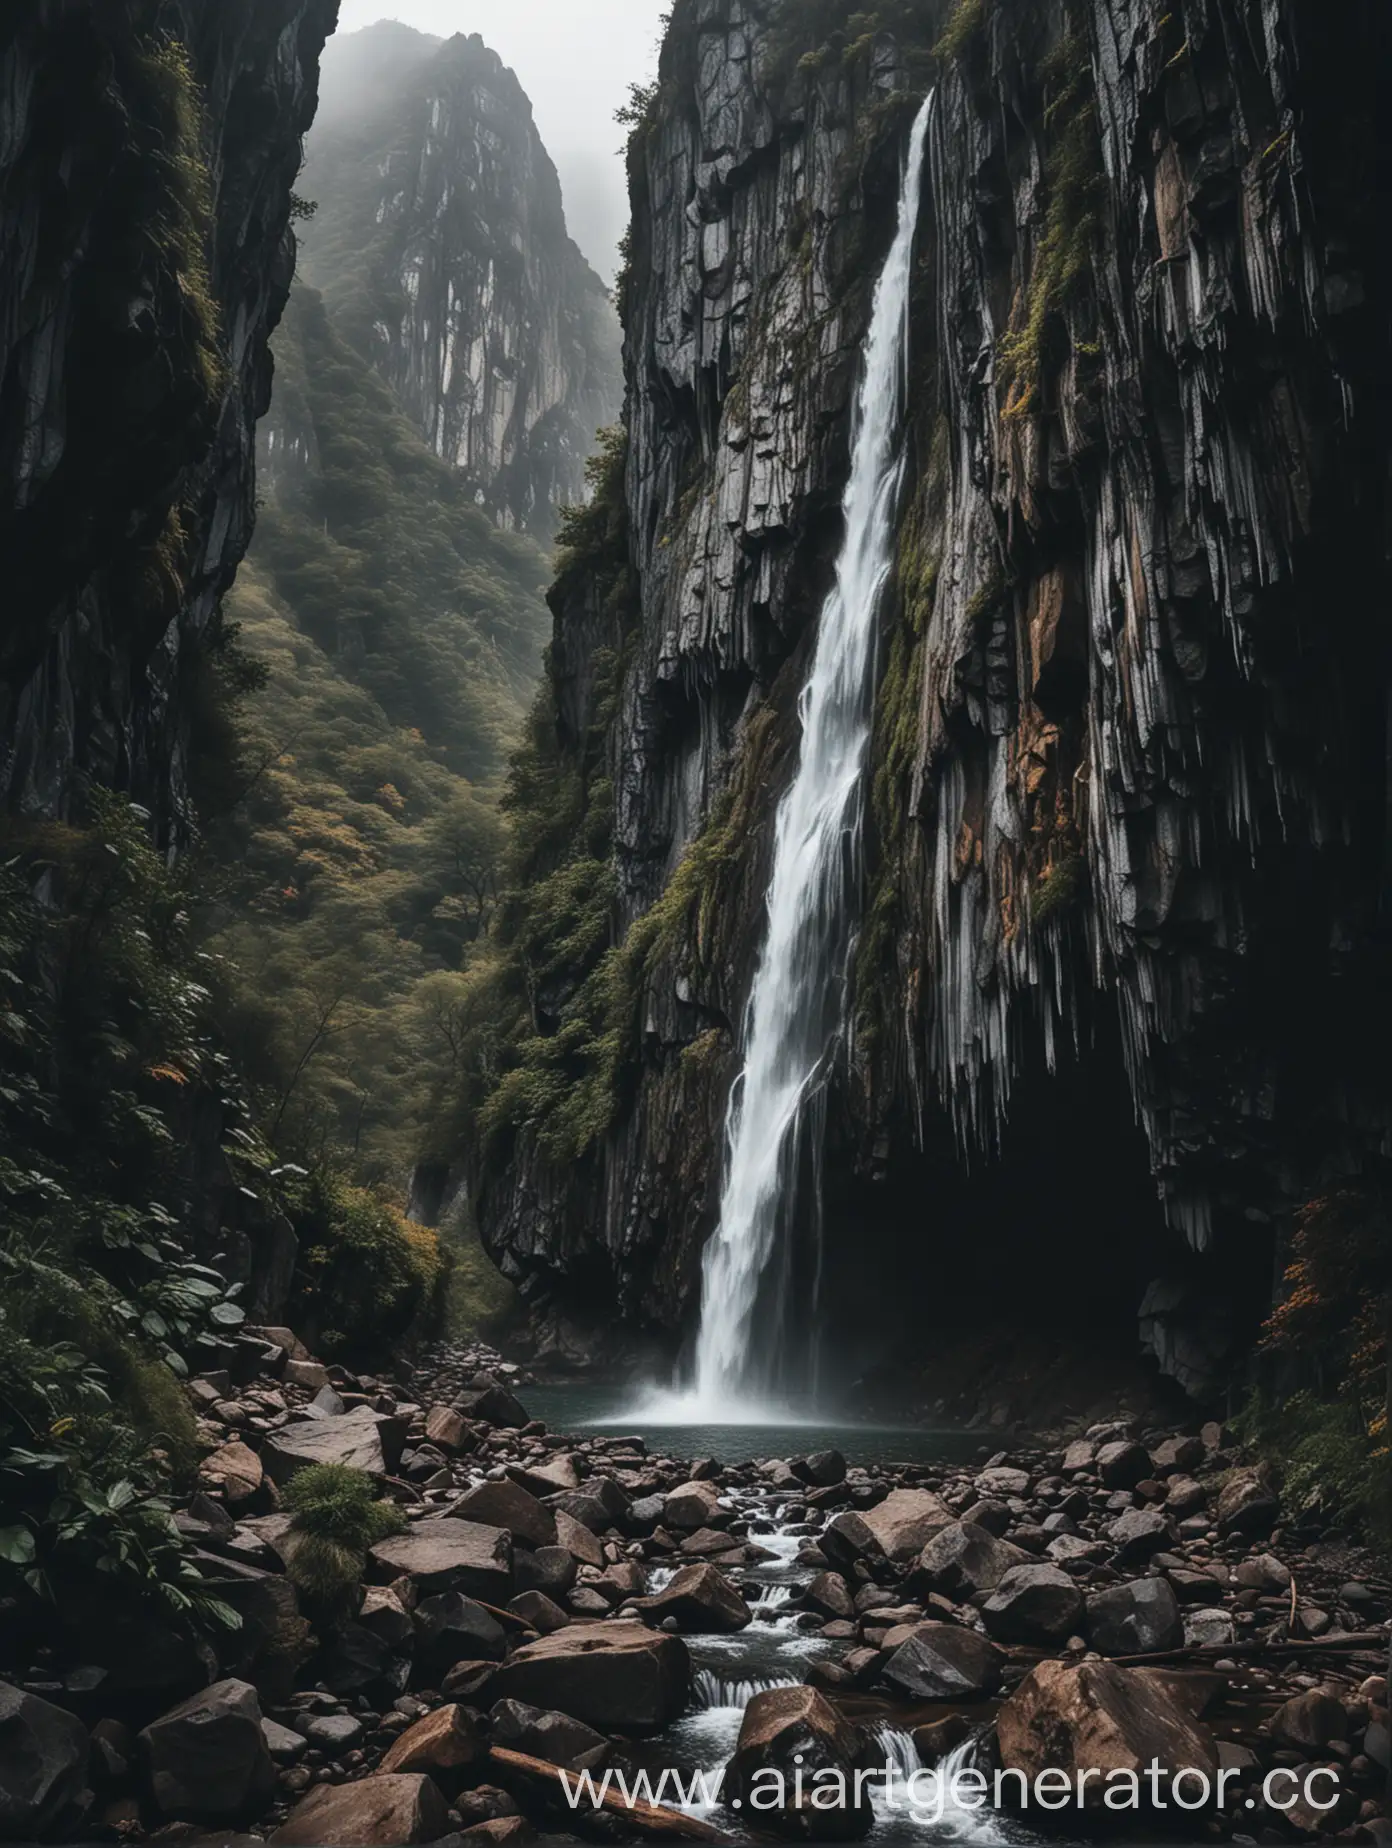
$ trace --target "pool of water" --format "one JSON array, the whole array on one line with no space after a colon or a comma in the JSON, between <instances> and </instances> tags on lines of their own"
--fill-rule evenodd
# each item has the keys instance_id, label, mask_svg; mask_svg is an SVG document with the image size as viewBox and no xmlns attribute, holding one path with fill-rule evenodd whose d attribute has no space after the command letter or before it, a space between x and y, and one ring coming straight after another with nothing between
<instances>
[{"instance_id":1,"label":"pool of water","mask_svg":"<svg viewBox=\"0 0 1392 1848\"><path fill-rule=\"evenodd\" d=\"M652 1452L680 1457L713 1457L728 1464L756 1458L790 1457L832 1447L840 1449L851 1463L916 1463L968 1461L995 1447L979 1433L918 1426L857 1422L794 1406L769 1413L767 1422L728 1423L700 1417L691 1422L671 1422L681 1414L640 1388L581 1384L531 1384L518 1390L528 1414L545 1422L550 1430L578 1435L600 1432L639 1435Z\"/></svg>"}]
</instances>

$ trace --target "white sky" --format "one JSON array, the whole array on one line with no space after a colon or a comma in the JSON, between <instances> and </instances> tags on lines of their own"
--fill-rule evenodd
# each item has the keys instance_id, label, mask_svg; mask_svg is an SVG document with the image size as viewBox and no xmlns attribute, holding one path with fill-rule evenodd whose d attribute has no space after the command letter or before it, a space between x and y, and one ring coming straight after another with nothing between
<instances>
[{"instance_id":1,"label":"white sky","mask_svg":"<svg viewBox=\"0 0 1392 1848\"><path fill-rule=\"evenodd\" d=\"M532 103L540 134L560 173L569 232L607 283L616 270L616 247L627 221L626 183L618 151L625 132L614 120L615 110L626 101L631 83L649 81L655 73L660 14L671 0L342 0L339 31L352 32L387 17L440 36L476 32L513 68Z\"/></svg>"}]
</instances>

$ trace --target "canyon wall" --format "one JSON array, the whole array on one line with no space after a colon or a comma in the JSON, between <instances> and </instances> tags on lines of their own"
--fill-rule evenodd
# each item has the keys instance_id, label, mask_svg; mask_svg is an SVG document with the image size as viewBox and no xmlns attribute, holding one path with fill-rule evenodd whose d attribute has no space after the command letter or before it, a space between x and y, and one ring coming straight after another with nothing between
<instances>
[{"instance_id":1,"label":"canyon wall","mask_svg":"<svg viewBox=\"0 0 1392 1848\"><path fill-rule=\"evenodd\" d=\"M593 952L553 958L533 1002L533 1067L556 1045L600 1103L561 1160L546 1098L494 1111L470 1165L484 1239L560 1351L583 1352L614 1316L672 1346L689 1326L720 1179L724 1114L762 921L771 823L796 741L796 698L837 541L852 390L912 108L936 88L912 314L912 379L897 571L885 602L857 941L847 977L845 1042L827 1094L827 1244L803 1269L837 1275L891 1257L925 1301L973 1243L1004 1283L1014 1268L1086 1303L1091 1271L1130 1251L1120 1289L1163 1367L1194 1388L1211 1385L1266 1304L1290 1211L1325 1183L1376 1165L1388 1143L1389 1091L1381 1069L1386 781L1386 260L1374 202L1388 177L1373 80L1386 26L1362 0L1317 18L1295 0L973 0L856 14L756 0L677 0L651 105L631 144L631 269L623 284L628 442L606 556L573 555L553 595L554 748L582 781L614 869L602 1005ZM1117 1162L1118 1185L1085 1238L1071 1230L1074 1177ZM1013 1174L995 1225L973 1225L966 1175ZM1042 1148L1033 1175L1018 1138Z\"/></svg>"},{"instance_id":2,"label":"canyon wall","mask_svg":"<svg viewBox=\"0 0 1392 1848\"><path fill-rule=\"evenodd\" d=\"M249 540L254 508L254 422L270 400L268 339L286 299L294 262L289 199L315 104L319 52L336 19L336 0L182 0L46 8L23 0L0 23L0 510L0 580L10 614L0 637L0 801L29 815L66 816L84 778L125 791L151 811L162 839L185 831L189 735L198 723L197 678L216 631L215 614Z\"/></svg>"},{"instance_id":3,"label":"canyon wall","mask_svg":"<svg viewBox=\"0 0 1392 1848\"><path fill-rule=\"evenodd\" d=\"M393 388L425 442L464 476L479 505L502 524L551 537L557 505L580 499L595 431L618 417L622 394L618 322L608 293L567 233L559 182L516 76L477 35L440 41L386 21L335 43L324 67L324 115L309 144L304 184L319 210L305 237L305 274L322 291L334 321Z\"/></svg>"}]
</instances>

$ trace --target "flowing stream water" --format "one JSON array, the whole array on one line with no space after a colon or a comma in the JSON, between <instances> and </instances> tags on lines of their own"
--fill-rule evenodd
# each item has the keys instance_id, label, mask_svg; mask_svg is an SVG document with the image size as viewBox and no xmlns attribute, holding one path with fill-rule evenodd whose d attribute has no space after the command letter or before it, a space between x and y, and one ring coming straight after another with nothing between
<instances>
[{"instance_id":1,"label":"flowing stream water","mask_svg":"<svg viewBox=\"0 0 1392 1848\"><path fill-rule=\"evenodd\" d=\"M821 612L810 673L800 701L802 733L798 767L778 810L764 945L749 1003L744 1070L731 1095L727 1124L728 1159L718 1228L705 1247L694 1390L683 1396L686 1418L747 1418L748 1408L816 1382L792 1377L793 1346L775 1315L759 1316L761 1291L775 1263L790 1267L796 1214L819 1215L820 1094L842 1025L860 846L863 774L871 732L878 609L894 555L895 517L903 468L901 432L905 395L912 260L932 96L914 121L901 186L897 231L876 287L861 381L853 411L851 469L843 499L844 535L833 586ZM784 1286L777 1295L785 1307L792 1292Z\"/></svg>"}]
</instances>

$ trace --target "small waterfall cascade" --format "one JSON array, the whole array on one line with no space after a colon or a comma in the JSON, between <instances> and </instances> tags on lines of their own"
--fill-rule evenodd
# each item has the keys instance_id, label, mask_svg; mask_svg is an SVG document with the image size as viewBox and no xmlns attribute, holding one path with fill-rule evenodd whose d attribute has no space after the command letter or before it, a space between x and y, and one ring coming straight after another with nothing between
<instances>
[{"instance_id":1,"label":"small waterfall cascade","mask_svg":"<svg viewBox=\"0 0 1392 1848\"><path fill-rule=\"evenodd\" d=\"M799 1206L816 1216L820 1134L818 1103L843 1020L863 810L862 784L873 719L877 615L894 556L895 517L903 468L900 434L905 397L912 262L932 95L914 121L902 182L896 234L877 284L852 426L851 470L843 498L844 535L832 588L821 611L813 660L800 701L801 747L797 769L777 813L765 942L748 1006L744 1071L732 1090L727 1121L728 1160L718 1228L705 1247L694 1395L686 1402L717 1421L788 1387L779 1327L755 1327L761 1292L775 1260L789 1267Z\"/></svg>"}]
</instances>

